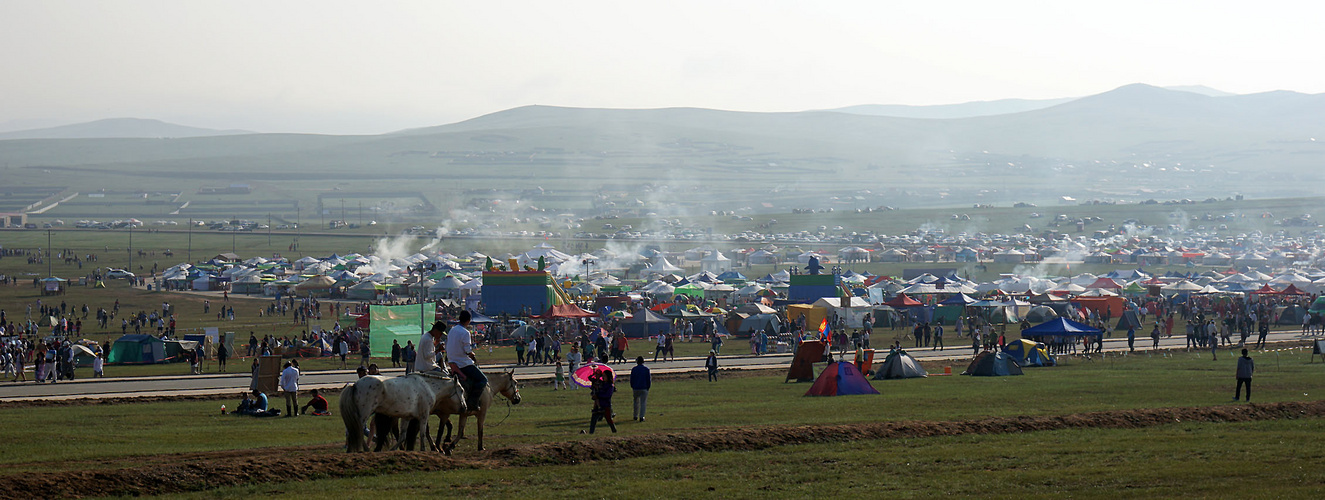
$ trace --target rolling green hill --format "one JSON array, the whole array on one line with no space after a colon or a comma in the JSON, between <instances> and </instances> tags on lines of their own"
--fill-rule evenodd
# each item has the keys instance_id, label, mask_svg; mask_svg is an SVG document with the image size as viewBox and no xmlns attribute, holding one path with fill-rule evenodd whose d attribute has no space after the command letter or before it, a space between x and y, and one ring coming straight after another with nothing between
<instances>
[{"instance_id":1,"label":"rolling green hill","mask_svg":"<svg viewBox=\"0 0 1325 500\"><path fill-rule=\"evenodd\" d=\"M375 136L256 134L174 139L42 139L0 140L0 184L18 190L65 185L61 195L103 192L180 194L136 212L132 196L120 205L108 205L105 217L126 216L219 218L254 212L241 206L275 199L295 201L276 216L329 215L331 200L348 192L383 219L435 221L452 209L510 214L533 205L542 211L588 214L622 211L685 215L723 209L776 213L798 208L932 207L1053 201L1062 196L1135 202L1146 199L1225 198L1237 192L1256 197L1312 196L1320 182L1325 146L1325 96L1284 92L1216 97L1137 84L1042 109L1002 115L943 120L868 116L835 112L755 113L686 108L636 110L521 107L451 124ZM400 210L383 201L400 191L419 192L435 210ZM238 183L253 187L248 197L200 195L200 189ZM0 199L0 210L16 210L25 205Z\"/></svg>"}]
</instances>

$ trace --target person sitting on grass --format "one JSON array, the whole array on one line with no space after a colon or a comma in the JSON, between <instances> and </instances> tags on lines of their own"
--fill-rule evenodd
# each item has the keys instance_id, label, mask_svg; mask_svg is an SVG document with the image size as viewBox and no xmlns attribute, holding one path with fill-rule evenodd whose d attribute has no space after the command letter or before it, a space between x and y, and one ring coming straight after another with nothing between
<instances>
[{"instance_id":1,"label":"person sitting on grass","mask_svg":"<svg viewBox=\"0 0 1325 500\"><path fill-rule=\"evenodd\" d=\"M269 402L267 396L263 393L259 391L252 391L253 399L248 398L246 393L244 400L242 400L235 414L261 417L277 416L281 411L278 409L268 409Z\"/></svg>"},{"instance_id":2,"label":"person sitting on grass","mask_svg":"<svg viewBox=\"0 0 1325 500\"><path fill-rule=\"evenodd\" d=\"M301 414L307 414L310 406L313 410L312 414L316 416L327 416L332 415L330 414L328 401L320 394L318 389L312 389L312 397L308 403L301 408Z\"/></svg>"}]
</instances>

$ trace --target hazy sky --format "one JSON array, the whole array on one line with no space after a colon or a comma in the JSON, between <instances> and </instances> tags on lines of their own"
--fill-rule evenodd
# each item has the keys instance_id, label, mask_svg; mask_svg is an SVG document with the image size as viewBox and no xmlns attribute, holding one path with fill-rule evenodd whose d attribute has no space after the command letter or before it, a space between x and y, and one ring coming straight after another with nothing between
<instances>
[{"instance_id":1,"label":"hazy sky","mask_svg":"<svg viewBox=\"0 0 1325 500\"><path fill-rule=\"evenodd\" d=\"M187 125L273 132L374 133L447 123L526 104L642 108L684 106L756 111L789 111L866 104L935 104L1016 97L1045 98L1088 95L1138 81L1162 86L1202 84L1237 94L1284 89L1325 93L1325 2L1264 2L896 1L843 2L711 1L622 2L556 1L119 1L0 0L0 125L64 123L114 117L155 118Z\"/></svg>"}]
</instances>

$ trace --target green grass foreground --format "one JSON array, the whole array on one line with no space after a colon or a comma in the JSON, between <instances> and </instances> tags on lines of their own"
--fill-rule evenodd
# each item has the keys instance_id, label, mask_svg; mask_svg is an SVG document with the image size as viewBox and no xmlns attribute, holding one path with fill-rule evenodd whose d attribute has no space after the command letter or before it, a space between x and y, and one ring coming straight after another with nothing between
<instances>
[{"instance_id":1,"label":"green grass foreground","mask_svg":"<svg viewBox=\"0 0 1325 500\"><path fill-rule=\"evenodd\" d=\"M1124 356L1051 368L1027 369L1025 376L993 378L942 376L901 381L872 381L883 395L828 398L802 398L809 384L784 384L780 375L739 376L727 373L715 384L696 377L657 381L650 395L648 423L630 422L630 392L623 380L615 400L621 436L796 424L842 424L896 420L957 420L999 416L1052 415L1108 410L1226 404L1231 398L1235 357L1211 361L1207 355L1181 354L1170 357L1143 355ZM0 408L0 467L7 473L134 466L133 457L165 454L291 446L326 446L327 452L338 452L343 443L343 426L338 416L262 419L219 414L222 402L233 408L238 400ZM552 391L549 383L525 384L522 404L507 411L504 405L493 408L487 435L489 449L526 444L587 439L579 432L587 428L590 406L587 391ZM1279 352L1278 364L1271 352L1259 354L1255 390L1256 402L1315 401L1325 396L1325 363L1308 363L1309 350ZM472 439L462 442L456 456L475 458ZM272 403L283 408L279 398Z\"/></svg>"},{"instance_id":2,"label":"green grass foreground","mask_svg":"<svg viewBox=\"0 0 1325 500\"><path fill-rule=\"evenodd\" d=\"M1325 474L1317 465L1325 458L1325 445L1318 437L1325 428L1325 419L1238 423L1184 423L1148 429L1077 429L1020 434L976 435L791 446L752 452L693 453L636 458L604 463L487 470L475 469L294 482L227 488L187 494L179 498L305 498L309 497L370 498L451 495L502 498L824 498L839 494L894 497L1091 498L1221 497L1230 498L1305 498L1318 493Z\"/></svg>"}]
</instances>

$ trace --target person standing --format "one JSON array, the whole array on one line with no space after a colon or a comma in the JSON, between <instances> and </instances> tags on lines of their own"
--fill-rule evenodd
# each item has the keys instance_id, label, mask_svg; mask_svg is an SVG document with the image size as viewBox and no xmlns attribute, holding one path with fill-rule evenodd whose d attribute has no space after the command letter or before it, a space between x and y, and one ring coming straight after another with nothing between
<instances>
[{"instance_id":1,"label":"person standing","mask_svg":"<svg viewBox=\"0 0 1325 500\"><path fill-rule=\"evenodd\" d=\"M657 342L655 350L653 362L657 362L660 354L664 356L664 362L666 359L665 353L666 351L666 334L660 333L657 338Z\"/></svg>"},{"instance_id":2,"label":"person standing","mask_svg":"<svg viewBox=\"0 0 1325 500\"><path fill-rule=\"evenodd\" d=\"M1258 339L1256 346L1257 349L1264 349L1266 344L1267 338L1269 331L1269 322L1262 319L1259 323Z\"/></svg>"},{"instance_id":3,"label":"person standing","mask_svg":"<svg viewBox=\"0 0 1325 500\"><path fill-rule=\"evenodd\" d=\"M99 378L104 377L104 360L105 352L97 352L93 360L93 378Z\"/></svg>"},{"instance_id":4,"label":"person standing","mask_svg":"<svg viewBox=\"0 0 1325 500\"><path fill-rule=\"evenodd\" d=\"M707 371L708 381L713 382L717 380L717 376L718 364L715 351L711 350L705 362L705 367Z\"/></svg>"},{"instance_id":5,"label":"person standing","mask_svg":"<svg viewBox=\"0 0 1325 500\"><path fill-rule=\"evenodd\" d=\"M1251 393L1252 378L1254 370L1254 361L1249 357L1247 349L1242 349L1242 356L1237 360L1236 377L1236 385L1234 401L1238 401L1241 394L1242 387L1245 385L1246 389L1246 401L1250 401Z\"/></svg>"},{"instance_id":6,"label":"person standing","mask_svg":"<svg viewBox=\"0 0 1325 500\"><path fill-rule=\"evenodd\" d=\"M1135 334L1135 327L1129 325L1127 336L1127 343L1129 348L1129 352L1134 352Z\"/></svg>"},{"instance_id":7,"label":"person standing","mask_svg":"<svg viewBox=\"0 0 1325 500\"><path fill-rule=\"evenodd\" d=\"M402 350L402 363L405 369L405 374L407 375L413 372L415 359L417 354L416 348L411 341L407 341L407 345Z\"/></svg>"},{"instance_id":8,"label":"person standing","mask_svg":"<svg viewBox=\"0 0 1325 500\"><path fill-rule=\"evenodd\" d=\"M347 358L349 351L349 346L348 342L345 337L341 336L338 343L338 353L340 358L341 364L341 368L343 369L347 368Z\"/></svg>"},{"instance_id":9,"label":"person standing","mask_svg":"<svg viewBox=\"0 0 1325 500\"><path fill-rule=\"evenodd\" d=\"M630 379L630 383L633 393L633 410L632 419L641 422L645 421L645 415L648 393L651 387L651 373L649 368L643 364L645 361L643 356L638 356L636 360L637 365L631 370Z\"/></svg>"},{"instance_id":10,"label":"person standing","mask_svg":"<svg viewBox=\"0 0 1325 500\"><path fill-rule=\"evenodd\" d=\"M522 339L517 339L515 342L515 350L517 357L516 363L518 367L525 364L525 354L526 346Z\"/></svg>"},{"instance_id":11,"label":"person standing","mask_svg":"<svg viewBox=\"0 0 1325 500\"><path fill-rule=\"evenodd\" d=\"M582 358L578 346L573 343L567 356L567 360L569 365L569 372L572 376L577 370L581 364ZM569 389L573 390L576 389L576 384L567 384Z\"/></svg>"},{"instance_id":12,"label":"person standing","mask_svg":"<svg viewBox=\"0 0 1325 500\"><path fill-rule=\"evenodd\" d=\"M229 350L225 342L218 342L217 353L218 368L219 372L225 372L226 365L229 354Z\"/></svg>"},{"instance_id":13,"label":"person standing","mask_svg":"<svg viewBox=\"0 0 1325 500\"><path fill-rule=\"evenodd\" d=\"M359 351L361 358L360 366L368 366L371 354L371 348L369 338L367 334L365 334L360 337L359 346Z\"/></svg>"},{"instance_id":14,"label":"person standing","mask_svg":"<svg viewBox=\"0 0 1325 500\"><path fill-rule=\"evenodd\" d=\"M934 348L940 351L944 349L943 336L943 327L941 323L936 323L933 330Z\"/></svg>"},{"instance_id":15,"label":"person standing","mask_svg":"<svg viewBox=\"0 0 1325 500\"><path fill-rule=\"evenodd\" d=\"M612 406L612 397L615 391L615 387L611 376L604 371L592 374L591 396L594 402L589 430L589 434L594 434L597 422L605 419L613 433L617 432L614 422L614 418Z\"/></svg>"},{"instance_id":16,"label":"person standing","mask_svg":"<svg viewBox=\"0 0 1325 500\"><path fill-rule=\"evenodd\" d=\"M295 365L295 361L291 361L286 363L280 377L280 385L283 392L286 403L287 417L292 417L296 416L295 410L298 409L297 395L298 387L299 371Z\"/></svg>"},{"instance_id":17,"label":"person standing","mask_svg":"<svg viewBox=\"0 0 1325 500\"><path fill-rule=\"evenodd\" d=\"M569 389L568 385L566 381L564 367L562 361L559 356L554 357L555 366L553 386L554 391L560 388L565 389Z\"/></svg>"},{"instance_id":18,"label":"person standing","mask_svg":"<svg viewBox=\"0 0 1325 500\"><path fill-rule=\"evenodd\" d=\"M393 343L391 351L391 357L392 367L399 367L401 359L401 347L398 343L398 340L393 340Z\"/></svg>"}]
</instances>

